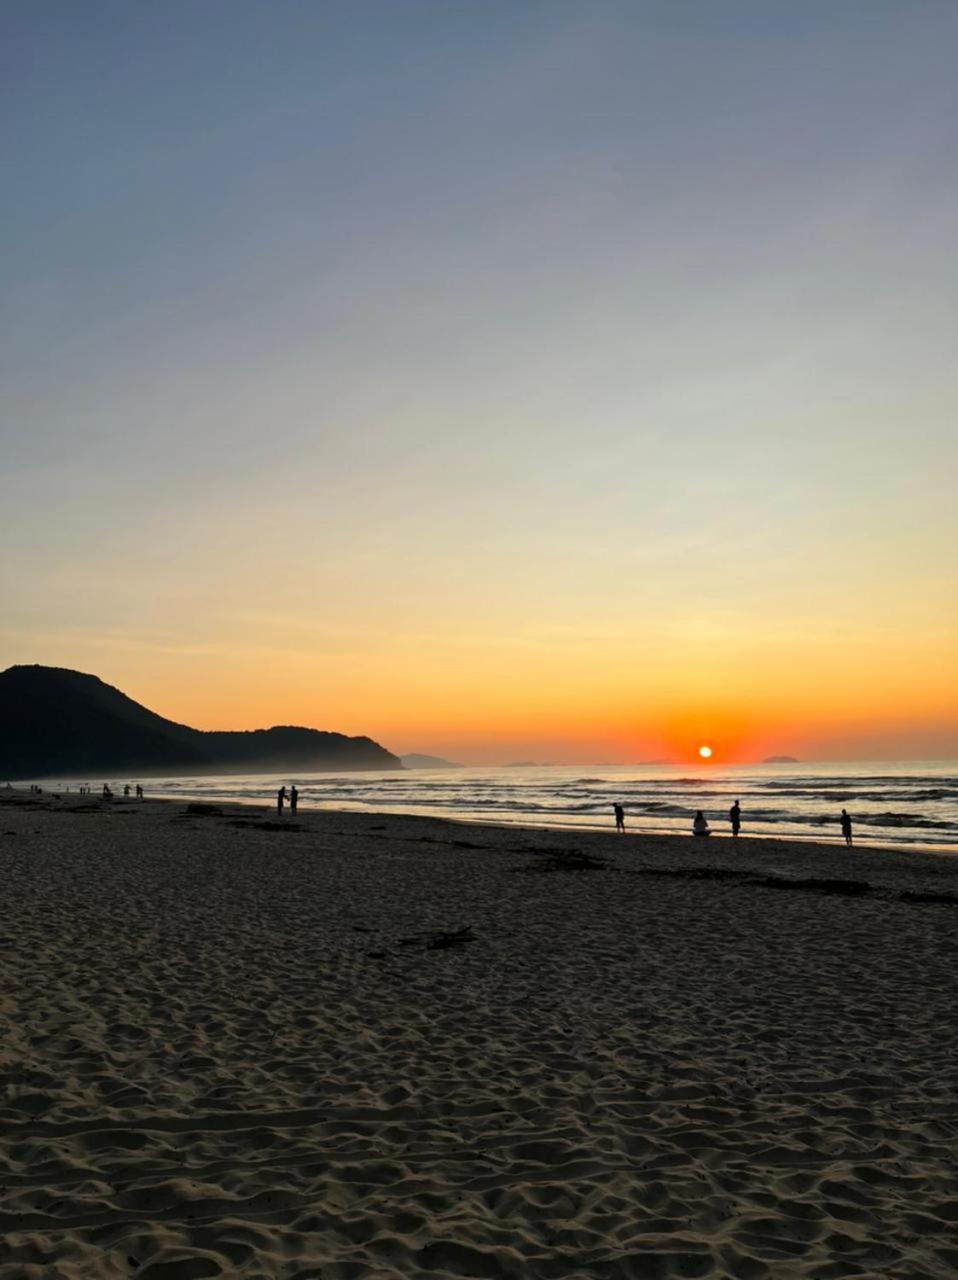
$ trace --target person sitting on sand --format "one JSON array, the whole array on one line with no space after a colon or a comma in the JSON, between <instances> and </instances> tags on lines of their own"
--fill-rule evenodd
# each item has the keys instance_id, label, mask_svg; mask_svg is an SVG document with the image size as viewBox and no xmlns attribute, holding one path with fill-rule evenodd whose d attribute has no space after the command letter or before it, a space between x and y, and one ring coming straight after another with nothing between
<instances>
[{"instance_id":1,"label":"person sitting on sand","mask_svg":"<svg viewBox=\"0 0 958 1280\"><path fill-rule=\"evenodd\" d=\"M730 809L729 814L733 837L738 837L741 823L741 813L739 801L736 799Z\"/></svg>"},{"instance_id":2,"label":"person sitting on sand","mask_svg":"<svg viewBox=\"0 0 958 1280\"><path fill-rule=\"evenodd\" d=\"M619 803L615 803L613 807L615 820L616 832L624 834L625 830L625 814L624 807Z\"/></svg>"},{"instance_id":3,"label":"person sitting on sand","mask_svg":"<svg viewBox=\"0 0 958 1280\"><path fill-rule=\"evenodd\" d=\"M693 822L693 836L698 837L707 837L711 834L709 826L702 811L697 811L696 815Z\"/></svg>"},{"instance_id":4,"label":"person sitting on sand","mask_svg":"<svg viewBox=\"0 0 958 1280\"><path fill-rule=\"evenodd\" d=\"M277 813L281 816L283 812L284 805L286 798L286 788L284 784L279 790L277 794Z\"/></svg>"},{"instance_id":5,"label":"person sitting on sand","mask_svg":"<svg viewBox=\"0 0 958 1280\"><path fill-rule=\"evenodd\" d=\"M852 847L852 820L847 812L843 807L840 821L842 833L844 837L846 845Z\"/></svg>"}]
</instances>

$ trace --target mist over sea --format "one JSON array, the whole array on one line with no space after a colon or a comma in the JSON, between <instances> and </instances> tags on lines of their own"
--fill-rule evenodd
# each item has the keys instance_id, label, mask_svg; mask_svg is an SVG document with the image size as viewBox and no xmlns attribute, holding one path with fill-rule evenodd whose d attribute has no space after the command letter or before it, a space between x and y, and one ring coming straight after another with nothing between
<instances>
[{"instance_id":1,"label":"mist over sea","mask_svg":"<svg viewBox=\"0 0 958 1280\"><path fill-rule=\"evenodd\" d=\"M687 834L695 811L702 808L716 834L729 834L727 812L734 799L741 801L744 835L814 839L839 838L838 819L843 806L852 814L857 838L864 842L958 848L958 762L933 762L684 767L667 765L450 768L381 773L204 776L200 777L68 779L71 786L88 781L97 789L105 780L119 793L125 781L144 781L148 795L271 805L281 783L298 785L301 807L420 814L489 823L592 829L613 827L612 803L625 805L628 831Z\"/></svg>"}]
</instances>

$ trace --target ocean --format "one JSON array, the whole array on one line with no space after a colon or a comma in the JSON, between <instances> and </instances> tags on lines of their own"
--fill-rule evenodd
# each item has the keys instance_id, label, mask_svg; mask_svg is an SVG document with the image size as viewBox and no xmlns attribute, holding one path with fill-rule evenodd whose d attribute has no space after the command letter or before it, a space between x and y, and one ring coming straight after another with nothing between
<instances>
[{"instance_id":1,"label":"ocean","mask_svg":"<svg viewBox=\"0 0 958 1280\"><path fill-rule=\"evenodd\" d=\"M742 835L808 839L839 838L838 820L843 807L850 811L859 840L893 846L929 846L958 849L958 761L897 763L787 764L753 766L531 766L439 769L365 773L276 775L270 774L189 777L68 779L71 788L88 780L96 789L108 780L116 793L126 782L143 781L148 795L270 805L280 784L297 784L301 807L420 814L487 823L592 829L613 827L612 804L624 804L628 831L687 834L696 810L703 810L716 834L728 834L728 807L738 798L742 811Z\"/></svg>"}]
</instances>

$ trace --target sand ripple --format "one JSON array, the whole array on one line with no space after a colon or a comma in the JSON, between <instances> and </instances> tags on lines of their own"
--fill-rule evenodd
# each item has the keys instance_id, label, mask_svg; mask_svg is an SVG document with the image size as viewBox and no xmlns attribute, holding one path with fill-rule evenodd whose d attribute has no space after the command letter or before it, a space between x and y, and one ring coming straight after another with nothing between
<instances>
[{"instance_id":1,"label":"sand ripple","mask_svg":"<svg viewBox=\"0 0 958 1280\"><path fill-rule=\"evenodd\" d=\"M867 897L779 890L737 881L640 874L643 866L682 868L701 853L673 843L584 841L609 862L603 871L562 872L524 874L561 835L471 832L461 848L462 831L426 820L376 820L381 832L347 815L326 815L285 836L208 819L175 823L161 806L81 817L3 807L0 818L4 895L0 997L0 1278L177 1280L216 1275L301 1280L405 1276L627 1278L953 1277L958 1270L958 1105L955 906L901 900L901 892L957 887L950 865L887 855ZM786 854L728 853L716 842L710 860L781 875ZM430 951L429 932L472 925L472 942ZM864 875L839 852L813 874Z\"/></svg>"}]
</instances>

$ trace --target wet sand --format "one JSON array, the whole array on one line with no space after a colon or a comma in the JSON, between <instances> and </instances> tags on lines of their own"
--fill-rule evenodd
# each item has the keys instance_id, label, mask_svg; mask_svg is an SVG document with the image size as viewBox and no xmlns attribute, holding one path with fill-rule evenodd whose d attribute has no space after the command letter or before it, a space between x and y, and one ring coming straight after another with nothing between
<instances>
[{"instance_id":1,"label":"wet sand","mask_svg":"<svg viewBox=\"0 0 958 1280\"><path fill-rule=\"evenodd\" d=\"M461 825L428 818L303 812L296 821L247 808L188 813L184 804L0 795L0 946L0 1278L176 1280L218 1275L280 1280L406 1277L738 1278L953 1277L958 1270L958 858L783 841L639 837Z\"/></svg>"}]
</instances>

